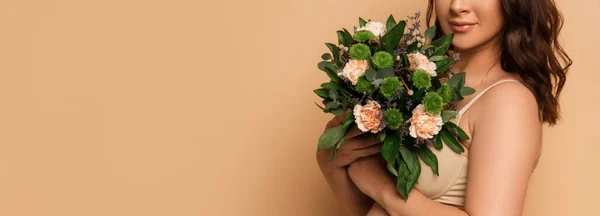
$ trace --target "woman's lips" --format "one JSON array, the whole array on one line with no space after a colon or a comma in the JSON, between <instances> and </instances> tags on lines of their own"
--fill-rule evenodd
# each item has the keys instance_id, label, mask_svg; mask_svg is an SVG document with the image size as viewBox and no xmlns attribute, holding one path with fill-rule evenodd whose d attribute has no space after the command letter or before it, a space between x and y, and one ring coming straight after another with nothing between
<instances>
[{"instance_id":1,"label":"woman's lips","mask_svg":"<svg viewBox=\"0 0 600 216\"><path fill-rule=\"evenodd\" d=\"M452 30L454 30L454 32L460 33L464 33L469 31L474 28L476 24L456 24L452 23Z\"/></svg>"}]
</instances>

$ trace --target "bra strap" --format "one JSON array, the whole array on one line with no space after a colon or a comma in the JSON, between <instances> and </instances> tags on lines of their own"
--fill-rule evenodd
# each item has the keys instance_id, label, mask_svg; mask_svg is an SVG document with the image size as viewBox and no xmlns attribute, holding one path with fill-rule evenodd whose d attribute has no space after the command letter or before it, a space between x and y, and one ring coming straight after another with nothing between
<instances>
[{"instance_id":1,"label":"bra strap","mask_svg":"<svg viewBox=\"0 0 600 216\"><path fill-rule=\"evenodd\" d=\"M493 87L502 83L512 81L520 83L520 81L512 79L508 79L510 80L503 80L495 83L491 85L482 91L478 94L466 105L458 112L458 115L461 116L485 93Z\"/></svg>"}]
</instances>

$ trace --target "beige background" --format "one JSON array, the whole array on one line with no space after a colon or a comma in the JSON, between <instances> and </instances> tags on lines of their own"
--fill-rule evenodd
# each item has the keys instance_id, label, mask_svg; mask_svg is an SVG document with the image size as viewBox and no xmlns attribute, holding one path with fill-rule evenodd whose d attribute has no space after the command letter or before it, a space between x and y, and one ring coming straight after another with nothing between
<instances>
[{"instance_id":1,"label":"beige background","mask_svg":"<svg viewBox=\"0 0 600 216\"><path fill-rule=\"evenodd\" d=\"M148 0L106 0L98 1L60 0L0 0L0 215L15 216L28 215L116 215L343 215L320 174L314 156L317 139L330 116L319 111L312 102L320 100L310 91L328 78L315 68L321 53L326 52L325 41L336 42L335 29L355 25L358 16L382 21L391 13L399 18L425 7L425 1L291 0L220 1ZM562 38L575 63L569 75L562 102L564 119L557 127L545 129L543 156L531 183L525 215L596 215L600 177L598 166L600 162L598 102L598 70L599 30L593 27L600 19L598 1L575 1L559 0L560 5L567 19Z\"/></svg>"}]
</instances>

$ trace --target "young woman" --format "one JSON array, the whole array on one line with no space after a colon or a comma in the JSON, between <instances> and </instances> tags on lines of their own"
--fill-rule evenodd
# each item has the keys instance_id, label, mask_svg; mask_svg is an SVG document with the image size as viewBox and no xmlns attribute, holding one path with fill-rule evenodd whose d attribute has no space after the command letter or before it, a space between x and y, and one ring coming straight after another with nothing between
<instances>
[{"instance_id":1,"label":"young woman","mask_svg":"<svg viewBox=\"0 0 600 216\"><path fill-rule=\"evenodd\" d=\"M521 215L526 195L529 179L536 166L541 153L542 123L554 125L560 117L558 99L566 79L566 73L572 62L560 45L557 38L563 23L563 19L553 0L430 0L427 15L428 26L435 11L435 24L440 35L454 33L453 47L461 56L453 67L453 71L467 73L466 85L476 89L477 93L456 104L460 115L453 120L470 136L471 140L460 140L466 150L463 154L456 153L446 147L441 150L432 149L438 157L440 176L435 176L430 169L423 169L417 184L410 194L408 201L404 201L396 192L394 180L387 171L380 153L381 144L373 135L354 128L348 134L334 161L328 161L331 149L319 151L317 157L320 167L337 199L353 215L387 215L410 216L432 215L459 216ZM328 123L327 128L339 125L344 117L337 117Z\"/></svg>"}]
</instances>

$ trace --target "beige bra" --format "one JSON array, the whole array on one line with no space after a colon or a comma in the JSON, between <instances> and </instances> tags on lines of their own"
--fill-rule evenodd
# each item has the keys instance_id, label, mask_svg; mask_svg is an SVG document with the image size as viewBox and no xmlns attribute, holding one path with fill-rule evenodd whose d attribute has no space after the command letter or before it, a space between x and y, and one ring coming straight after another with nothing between
<instances>
[{"instance_id":1,"label":"beige bra","mask_svg":"<svg viewBox=\"0 0 600 216\"><path fill-rule=\"evenodd\" d=\"M414 188L429 198L440 203L454 205L464 210L466 190L468 167L468 157L463 154L457 153L444 144L444 146L440 151L431 146L429 147L438 158L438 168L439 176L435 175L431 168L421 160L421 173ZM450 121L458 125L462 116L483 94L496 85L509 81L520 82L516 80L502 80L488 87L477 95L466 105L459 111L457 117Z\"/></svg>"}]
</instances>

